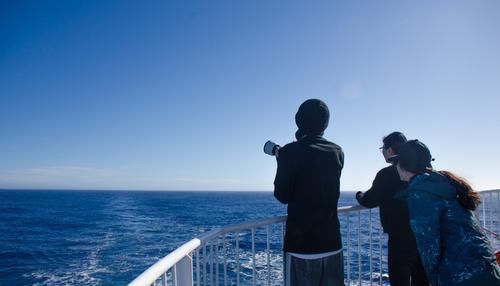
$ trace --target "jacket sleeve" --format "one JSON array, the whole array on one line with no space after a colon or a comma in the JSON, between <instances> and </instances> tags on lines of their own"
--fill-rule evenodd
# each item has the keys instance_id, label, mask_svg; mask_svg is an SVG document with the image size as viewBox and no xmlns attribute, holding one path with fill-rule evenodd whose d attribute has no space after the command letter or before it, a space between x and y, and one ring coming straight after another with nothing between
<instances>
[{"instance_id":1,"label":"jacket sleeve","mask_svg":"<svg viewBox=\"0 0 500 286\"><path fill-rule=\"evenodd\" d=\"M409 193L408 202L410 221L411 227L416 239L418 249L426 275L431 285L438 285L438 269L441 253L440 218L443 208L439 201L433 198L432 195L423 190L417 189L412 189Z\"/></svg>"},{"instance_id":2,"label":"jacket sleeve","mask_svg":"<svg viewBox=\"0 0 500 286\"><path fill-rule=\"evenodd\" d=\"M360 196L357 195L356 198L359 204L366 207L371 208L376 207L380 205L383 199L383 193L387 186L387 180L384 179L380 170L377 174L372 184L371 188Z\"/></svg>"},{"instance_id":3,"label":"jacket sleeve","mask_svg":"<svg viewBox=\"0 0 500 286\"><path fill-rule=\"evenodd\" d=\"M281 203L286 204L289 202L293 194L293 184L295 173L293 162L293 158L290 153L288 149L283 148L279 151L279 155L277 158L277 170L274 182L274 195Z\"/></svg>"}]
</instances>

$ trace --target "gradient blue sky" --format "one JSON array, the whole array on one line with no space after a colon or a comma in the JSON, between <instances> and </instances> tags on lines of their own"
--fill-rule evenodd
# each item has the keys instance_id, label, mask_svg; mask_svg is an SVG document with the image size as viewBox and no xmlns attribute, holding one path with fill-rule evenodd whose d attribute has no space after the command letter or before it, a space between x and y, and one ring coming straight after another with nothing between
<instances>
[{"instance_id":1,"label":"gradient blue sky","mask_svg":"<svg viewBox=\"0 0 500 286\"><path fill-rule=\"evenodd\" d=\"M228 1L100 1L0 1L0 188L192 190L272 190L276 161L262 152L262 145L268 138L283 144L294 139L294 115L301 102L309 98L320 98L329 105L333 118L324 136L344 147L346 160L341 183L343 190L368 189L376 172L385 165L378 148L384 135L396 130L427 143L436 159L435 167L454 171L466 177L478 189L500 188L500 16L500 1Z\"/></svg>"}]
</instances>

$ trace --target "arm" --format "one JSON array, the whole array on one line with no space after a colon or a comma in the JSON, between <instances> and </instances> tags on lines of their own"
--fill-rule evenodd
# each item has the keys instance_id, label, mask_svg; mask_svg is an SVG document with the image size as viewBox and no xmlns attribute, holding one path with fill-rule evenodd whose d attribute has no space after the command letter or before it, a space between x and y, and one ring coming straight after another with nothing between
<instances>
[{"instance_id":1,"label":"arm","mask_svg":"<svg viewBox=\"0 0 500 286\"><path fill-rule=\"evenodd\" d=\"M412 189L409 193L408 201L410 221L411 227L416 239L418 249L426 275L431 285L438 285L438 271L440 262L441 250L440 223L440 216L442 211L442 207L437 200L424 190L416 189Z\"/></svg>"},{"instance_id":2,"label":"arm","mask_svg":"<svg viewBox=\"0 0 500 286\"><path fill-rule=\"evenodd\" d=\"M279 156L277 158L277 170L274 182L274 195L281 203L285 204L289 202L292 195L293 188L294 172L294 168L291 155L286 148L281 148L279 152Z\"/></svg>"},{"instance_id":3,"label":"arm","mask_svg":"<svg viewBox=\"0 0 500 286\"><path fill-rule=\"evenodd\" d=\"M383 197L383 192L387 187L387 180L384 180L383 176L381 175L382 171L379 171L376 176L373 182L371 187L368 191L364 192L356 192L356 198L359 204L366 207L371 208L377 207L381 204Z\"/></svg>"}]
</instances>

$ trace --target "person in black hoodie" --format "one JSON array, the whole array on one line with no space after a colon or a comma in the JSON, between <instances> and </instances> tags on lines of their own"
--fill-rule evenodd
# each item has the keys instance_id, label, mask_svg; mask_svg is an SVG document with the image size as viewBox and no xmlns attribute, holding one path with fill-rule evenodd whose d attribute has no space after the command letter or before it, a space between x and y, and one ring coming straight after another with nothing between
<instances>
[{"instance_id":1,"label":"person in black hoodie","mask_svg":"<svg viewBox=\"0 0 500 286\"><path fill-rule=\"evenodd\" d=\"M274 195L282 204L288 204L288 214L284 241L285 263L285 285L329 285L333 286L344 285L342 246L339 221L337 215L337 205L340 193L340 177L344 162L344 155L341 147L323 138L323 134L328 125L329 119L329 111L327 106L323 101L316 99L309 99L302 103L295 117L298 130L295 135L297 140L284 146L277 151L277 170L274 185Z\"/></svg>"},{"instance_id":2,"label":"person in black hoodie","mask_svg":"<svg viewBox=\"0 0 500 286\"><path fill-rule=\"evenodd\" d=\"M364 193L359 191L355 196L359 204L369 208L380 207L380 219L384 232L388 234L388 260L389 280L391 286L423 286L428 285L424 270L418 253L415 238L411 230L409 220L407 201L399 198L395 198L395 195L406 188L408 183L401 181L395 165L391 165L380 170L377 174L370 189ZM405 136L400 132L394 132L383 138L383 146L380 148L385 160L389 163L389 158L398 154L400 147L407 141Z\"/></svg>"}]
</instances>

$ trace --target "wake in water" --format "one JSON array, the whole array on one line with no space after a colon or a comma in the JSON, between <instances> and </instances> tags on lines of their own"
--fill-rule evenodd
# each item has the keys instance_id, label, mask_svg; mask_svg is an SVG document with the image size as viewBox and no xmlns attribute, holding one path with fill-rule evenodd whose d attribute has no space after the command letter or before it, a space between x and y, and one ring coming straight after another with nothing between
<instances>
[{"instance_id":1,"label":"wake in water","mask_svg":"<svg viewBox=\"0 0 500 286\"><path fill-rule=\"evenodd\" d=\"M1 191L0 210L3 217L0 227L0 285L124 285L131 281L150 266L188 240L216 227L286 214L286 208L277 202L270 192L133 192ZM370 258L369 239L369 211L363 211L360 219L354 216L339 215L344 249L344 260L350 259L350 265L344 264L344 272L352 285L358 285L359 278L358 271L361 265L363 284L369 284ZM273 285L278 285L282 279L282 226L271 227L270 244L270 258L271 272L267 271L267 247L264 229L257 229L255 249L256 278L259 284L266 284L269 274ZM236 280L236 269L240 269L240 281L245 285L252 282L253 263L250 231L241 231L239 267L236 262L234 238L227 237L227 278L232 285ZM385 238L382 234L382 249L378 248L380 238L378 213L375 209L370 217L375 228L372 234L372 253L375 258L372 262L372 281L378 282L381 276L384 284L388 286ZM500 225L497 220L498 216L490 210L493 200L485 198L484 203L487 207L484 214L491 214L492 220L487 222L487 226L498 233ZM355 205L354 193L341 193L340 206ZM219 281L223 281L224 269L220 255ZM492 239L496 248L500 249L500 241ZM216 269L213 265L212 270L216 280ZM361 229L358 237L357 231L358 223ZM383 253L381 264L378 254ZM211 273L207 265L206 272ZM351 231L347 232L348 223Z\"/></svg>"}]
</instances>

